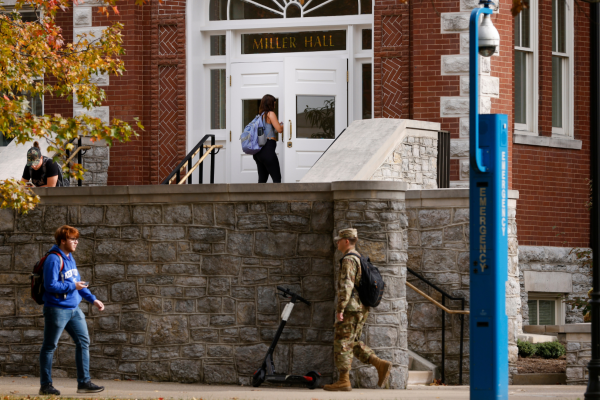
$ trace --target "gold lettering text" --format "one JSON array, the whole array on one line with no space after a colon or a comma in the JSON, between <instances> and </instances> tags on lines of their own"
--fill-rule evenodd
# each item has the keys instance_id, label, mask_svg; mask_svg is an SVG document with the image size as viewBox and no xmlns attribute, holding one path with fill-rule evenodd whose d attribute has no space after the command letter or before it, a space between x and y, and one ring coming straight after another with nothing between
<instances>
[{"instance_id":1,"label":"gold lettering text","mask_svg":"<svg viewBox=\"0 0 600 400\"><path fill-rule=\"evenodd\" d=\"M263 42L261 38L260 41L257 41L257 39L254 39L253 48L254 49L262 49L263 47Z\"/></svg>"},{"instance_id":2,"label":"gold lettering text","mask_svg":"<svg viewBox=\"0 0 600 400\"><path fill-rule=\"evenodd\" d=\"M288 47L285 46L288 44L285 42L289 39L286 37L284 37L283 40L283 47L284 49Z\"/></svg>"},{"instance_id":3,"label":"gold lettering text","mask_svg":"<svg viewBox=\"0 0 600 400\"><path fill-rule=\"evenodd\" d=\"M282 48L279 46L278 40L278 36L276 39L276 48L278 49Z\"/></svg>"},{"instance_id":4,"label":"gold lettering text","mask_svg":"<svg viewBox=\"0 0 600 400\"><path fill-rule=\"evenodd\" d=\"M315 44L315 48L316 47L318 43L319 48L320 47L322 47L321 43L320 38L319 36L316 37L317 43L317 44Z\"/></svg>"},{"instance_id":5,"label":"gold lettering text","mask_svg":"<svg viewBox=\"0 0 600 400\"><path fill-rule=\"evenodd\" d=\"M312 37L305 37L305 47L313 47L311 46L313 46L312 39L313 41ZM309 46L309 42L310 44L310 46ZM309 41L310 38L310 42Z\"/></svg>"},{"instance_id":6,"label":"gold lettering text","mask_svg":"<svg viewBox=\"0 0 600 400\"><path fill-rule=\"evenodd\" d=\"M328 46L333 47L332 40L332 35L330 35L330 45Z\"/></svg>"},{"instance_id":7,"label":"gold lettering text","mask_svg":"<svg viewBox=\"0 0 600 400\"><path fill-rule=\"evenodd\" d=\"M290 48L296 48L296 38L292 37L290 37Z\"/></svg>"},{"instance_id":8,"label":"gold lettering text","mask_svg":"<svg viewBox=\"0 0 600 400\"><path fill-rule=\"evenodd\" d=\"M272 37L271 39L270 37L270 49L273 49Z\"/></svg>"}]
</instances>

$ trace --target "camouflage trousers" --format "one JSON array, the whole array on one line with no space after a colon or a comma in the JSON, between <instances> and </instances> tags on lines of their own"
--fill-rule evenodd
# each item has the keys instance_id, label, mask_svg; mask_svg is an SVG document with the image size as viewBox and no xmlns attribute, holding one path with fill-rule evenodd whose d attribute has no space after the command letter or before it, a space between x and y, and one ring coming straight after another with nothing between
<instances>
[{"instance_id":1,"label":"camouflage trousers","mask_svg":"<svg viewBox=\"0 0 600 400\"><path fill-rule=\"evenodd\" d=\"M343 371L350 371L353 358L355 355L362 363L368 363L369 357L374 354L374 351L361 341L362 330L368 316L368 312L364 313L358 312L345 312L343 315L344 319L342 322L336 321L334 326L335 330L334 335L334 354L335 364L338 370Z\"/></svg>"}]
</instances>

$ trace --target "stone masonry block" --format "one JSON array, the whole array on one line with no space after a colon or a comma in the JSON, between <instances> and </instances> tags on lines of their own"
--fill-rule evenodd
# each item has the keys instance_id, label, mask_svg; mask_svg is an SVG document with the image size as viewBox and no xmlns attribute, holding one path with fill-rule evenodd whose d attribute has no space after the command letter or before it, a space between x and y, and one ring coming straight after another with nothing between
<instances>
[{"instance_id":1,"label":"stone masonry block","mask_svg":"<svg viewBox=\"0 0 600 400\"><path fill-rule=\"evenodd\" d=\"M467 33L461 33L460 36L460 53L463 54L469 54L469 34Z\"/></svg>"},{"instance_id":2,"label":"stone masonry block","mask_svg":"<svg viewBox=\"0 0 600 400\"><path fill-rule=\"evenodd\" d=\"M92 7L75 7L73 10L73 23L75 27L92 27Z\"/></svg>"},{"instance_id":3,"label":"stone masonry block","mask_svg":"<svg viewBox=\"0 0 600 400\"><path fill-rule=\"evenodd\" d=\"M110 106L100 106L98 107L93 107L92 109L78 108L74 108L73 113L75 117L86 115L87 116L100 119L104 124L109 124L110 120Z\"/></svg>"},{"instance_id":4,"label":"stone masonry block","mask_svg":"<svg viewBox=\"0 0 600 400\"><path fill-rule=\"evenodd\" d=\"M450 156L454 158L463 157L469 157L469 141L466 139L451 139L450 152Z\"/></svg>"},{"instance_id":5,"label":"stone masonry block","mask_svg":"<svg viewBox=\"0 0 600 400\"><path fill-rule=\"evenodd\" d=\"M441 18L441 33L452 33L459 32L468 31L469 25L470 13L464 12L460 12L456 13L442 13Z\"/></svg>"},{"instance_id":6,"label":"stone masonry block","mask_svg":"<svg viewBox=\"0 0 600 400\"><path fill-rule=\"evenodd\" d=\"M464 117L459 119L459 134L460 138L468 138L469 136L469 119L468 117Z\"/></svg>"},{"instance_id":7,"label":"stone masonry block","mask_svg":"<svg viewBox=\"0 0 600 400\"><path fill-rule=\"evenodd\" d=\"M460 54L458 55L442 55L441 64L441 75L463 75L468 76L470 68L469 67L469 54ZM490 75L491 69L490 58L479 56L480 61L479 70L480 75Z\"/></svg>"}]
</instances>

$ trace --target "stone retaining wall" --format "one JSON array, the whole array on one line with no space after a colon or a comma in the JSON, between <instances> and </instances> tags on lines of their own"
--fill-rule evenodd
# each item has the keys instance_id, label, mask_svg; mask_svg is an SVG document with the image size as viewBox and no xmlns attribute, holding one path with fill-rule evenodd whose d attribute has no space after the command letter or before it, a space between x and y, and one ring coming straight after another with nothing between
<instances>
[{"instance_id":1,"label":"stone retaining wall","mask_svg":"<svg viewBox=\"0 0 600 400\"><path fill-rule=\"evenodd\" d=\"M378 307L371 309L363 335L363 340L374 349L379 357L393 362L393 367L390 377L390 387L406 387L408 376L408 358L406 298L407 227L408 225L404 199L391 201L355 199L336 199L334 217L336 231L347 228L357 228L359 239L357 250L362 254L368 255L373 263L377 265L385 280L386 287L383 299ZM376 370L355 359L350 379L355 387L375 387L378 379ZM341 257L341 253L336 250L336 261ZM340 264L336 262L336 272Z\"/></svg>"},{"instance_id":2,"label":"stone retaining wall","mask_svg":"<svg viewBox=\"0 0 600 400\"><path fill-rule=\"evenodd\" d=\"M563 293L567 299L573 299L578 297L587 299L587 293L592 286L591 268L578 260L573 248L569 247L520 246L519 251L520 285L523 320L523 325L529 325L528 293L525 287L524 271L551 272L559 272L565 274L562 279L571 279L572 293ZM569 304L564 304L565 320L566 324L583 323L584 321L583 315L580 309L573 309ZM561 295L561 293L553 293L557 295ZM555 321L560 324L563 321Z\"/></svg>"},{"instance_id":3,"label":"stone retaining wall","mask_svg":"<svg viewBox=\"0 0 600 400\"><path fill-rule=\"evenodd\" d=\"M408 182L408 189L437 189L437 167L438 139L430 137L411 136L409 135L395 148L393 152L376 171L370 179L373 180Z\"/></svg>"},{"instance_id":4,"label":"stone retaining wall","mask_svg":"<svg viewBox=\"0 0 600 400\"><path fill-rule=\"evenodd\" d=\"M455 189L447 191L448 195L441 197L442 190L434 191L407 192L408 238L408 267L421 275L453 297L465 299L465 309L470 309L469 294L469 223L468 190ZM442 311L409 287L407 294L409 323L408 328L408 347L441 368L442 342ZM521 328L517 254L516 221L516 201L512 199L509 203L509 280L506 287L507 313L509 320L509 364L512 372L517 357L516 338ZM445 359L445 375L446 383L457 384L459 377L460 335L461 323L460 315L446 315ZM463 384L469 384L469 317L464 315L463 366ZM409 273L406 278L414 285L441 303L442 297L440 293ZM461 301L451 301L446 298L446 306L452 309L460 309Z\"/></svg>"},{"instance_id":5,"label":"stone retaining wall","mask_svg":"<svg viewBox=\"0 0 600 400\"><path fill-rule=\"evenodd\" d=\"M92 142L86 145L93 147L89 150L88 150L82 158L83 163L83 167L86 171L84 174L84 179L82 182L82 186L106 186L108 179L108 172L110 160L109 157L109 148L105 145L94 145ZM75 180L75 186L77 183Z\"/></svg>"},{"instance_id":6,"label":"stone retaining wall","mask_svg":"<svg viewBox=\"0 0 600 400\"><path fill-rule=\"evenodd\" d=\"M338 194L328 185L285 184L281 185L253 185L246 191L246 185L176 186L38 189L44 203L24 217L5 210L0 212L0 365L2 374L37 374L43 331L42 308L29 300L29 273L34 263L53 243L52 233L59 225L70 224L80 229L81 237L75 256L82 278L91 282L91 291L107 305L103 314L83 303L91 338L91 375L95 378L164 381L249 384L251 375L259 366L278 325L284 300L275 296L276 285L287 287L313 302L312 306L296 305L274 355L279 373L305 373L313 369L323 373L325 383L333 379L334 263L333 230L343 226L354 225L366 239L360 247L374 256L388 278L389 287L381 307L370 317L364 333L366 342L394 364L390 386L405 389L407 377L405 292L404 284L406 253L405 234L404 183L367 182L366 197L377 195L377 188L393 188L393 200L358 200L360 181L339 193L343 198L332 200ZM55 356L55 376L75 376L74 345L64 334ZM357 366L356 385L373 387L376 374L372 367Z\"/></svg>"}]
</instances>

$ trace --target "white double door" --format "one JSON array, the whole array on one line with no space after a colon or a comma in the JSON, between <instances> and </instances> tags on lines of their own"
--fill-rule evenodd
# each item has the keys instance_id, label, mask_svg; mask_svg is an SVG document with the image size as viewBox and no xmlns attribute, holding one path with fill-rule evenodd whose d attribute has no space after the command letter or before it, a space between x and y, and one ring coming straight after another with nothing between
<instances>
[{"instance_id":1,"label":"white double door","mask_svg":"<svg viewBox=\"0 0 600 400\"><path fill-rule=\"evenodd\" d=\"M312 58L306 57L302 58L290 57L281 62L231 63L231 119L233 135L231 150L231 172L230 183L254 183L258 181L257 167L253 157L242 152L239 136L245 127L257 114L261 98L266 94L272 94L277 100L275 111L284 128L283 134L279 134L276 152L278 156L282 175L282 182L291 183L299 181L313 165L334 140L347 126L347 59Z\"/></svg>"}]
</instances>

